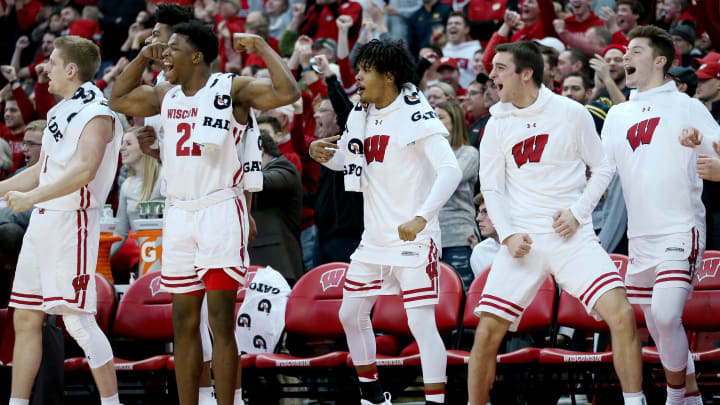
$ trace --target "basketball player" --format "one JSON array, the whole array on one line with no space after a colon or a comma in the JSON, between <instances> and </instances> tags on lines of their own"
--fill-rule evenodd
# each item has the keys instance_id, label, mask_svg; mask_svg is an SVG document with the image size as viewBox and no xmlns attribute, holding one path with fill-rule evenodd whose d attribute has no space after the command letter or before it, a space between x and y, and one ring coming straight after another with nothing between
<instances>
[{"instance_id":1,"label":"basketball player","mask_svg":"<svg viewBox=\"0 0 720 405\"><path fill-rule=\"evenodd\" d=\"M175 332L176 374L181 404L197 404L201 354L200 338L197 332L202 299L207 290L210 325L214 335L213 364L218 404L232 405L238 356L234 336L234 304L237 290L243 282L248 264L246 246L248 229L247 200L237 196L235 190L244 175L236 146L250 116L250 108L268 109L292 103L300 96L297 85L277 54L257 35L235 34L233 47L238 51L253 49L262 56L271 74L271 80L252 79L225 74L211 74L210 64L217 57L218 41L211 29L197 22L176 25L167 45L160 43L147 45L119 78L114 87L111 102L111 107L128 115L142 116L161 115L164 138L161 151L166 184L167 205L163 235L162 281L165 289L173 294L173 320ZM167 81L154 87L141 85L141 73L152 60L164 62Z\"/></svg>"},{"instance_id":2,"label":"basketball player","mask_svg":"<svg viewBox=\"0 0 720 405\"><path fill-rule=\"evenodd\" d=\"M337 146L332 143L337 137L314 141L309 152L315 160L336 171L343 170L350 139L364 143L362 174L365 230L359 247L353 254L346 277L343 300L339 316L345 330L350 352L360 381L362 404L388 404L378 380L375 342L369 314L378 296L402 292L410 329L419 346L425 390L426 404L443 404L446 378L446 352L435 323L434 306L438 301L438 258L440 235L438 212L459 184L461 173L456 159L446 139L447 131L422 96L411 83L413 62L401 42L372 40L360 49L357 58L358 73L356 78L361 101L348 118L347 129Z\"/></svg>"},{"instance_id":3,"label":"basketball player","mask_svg":"<svg viewBox=\"0 0 720 405\"><path fill-rule=\"evenodd\" d=\"M35 207L24 239L9 305L15 307L14 322L16 341L13 357L11 405L27 405L42 356L42 325L46 313L62 315L67 331L84 351L100 394L102 404L119 404L116 378L111 345L95 320L96 304L95 271L100 235L99 215L113 184L123 127L103 98L102 93L91 81L100 66L100 51L91 41L75 36L58 37L46 68L50 80L49 91L63 99L48 112L49 121L43 135L41 156L36 164L0 184L0 192L13 210L22 211Z\"/></svg>"},{"instance_id":4,"label":"basketball player","mask_svg":"<svg viewBox=\"0 0 720 405\"><path fill-rule=\"evenodd\" d=\"M678 139L686 127L695 126L704 134L717 134L719 129L708 110L699 101L679 92L674 81L665 79L674 57L673 40L668 33L657 27L648 26L634 28L629 34L630 42L623 62L628 86L636 88L630 95L629 101L612 107L607 115L602 135L608 158L617 167L628 212L629 265L625 281L630 302L641 305L649 331L657 345L665 372L667 385L667 404L702 404L694 373L694 368L681 318L685 302L692 291L694 272L701 259L705 244L705 211L701 201L702 183L696 172L697 151L680 145ZM713 155L710 138L706 138L700 148ZM672 185L673 191L668 194L668 185Z\"/></svg>"},{"instance_id":5,"label":"basketball player","mask_svg":"<svg viewBox=\"0 0 720 405\"><path fill-rule=\"evenodd\" d=\"M498 87L501 102L492 107L491 114L481 146L480 182L489 215L498 233L502 246L495 259L476 312L480 318L469 364L469 384L470 404L485 405L495 374L497 350L507 330L515 330L523 312L550 273L563 289L581 301L588 313L601 316L611 329L614 363L622 387L625 404L645 404L641 386L641 352L633 311L627 300L622 280L614 264L600 245L593 231L591 213L612 178L614 170L605 157L592 118L584 106L572 100L553 93L542 85L544 60L535 44L525 41L497 46L490 77ZM590 167L592 176L586 181L586 166Z\"/></svg>"}]
</instances>

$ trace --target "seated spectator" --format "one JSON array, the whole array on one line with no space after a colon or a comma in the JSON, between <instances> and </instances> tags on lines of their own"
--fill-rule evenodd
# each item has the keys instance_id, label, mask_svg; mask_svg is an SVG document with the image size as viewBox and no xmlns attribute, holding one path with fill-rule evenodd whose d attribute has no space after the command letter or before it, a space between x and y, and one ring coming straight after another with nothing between
<instances>
[{"instance_id":1,"label":"seated spectator","mask_svg":"<svg viewBox=\"0 0 720 405\"><path fill-rule=\"evenodd\" d=\"M282 274L291 286L298 280L303 273L302 255L300 245L300 229L302 198L303 193L299 172L279 151L274 141L270 135L261 130L263 178L263 191L254 194L251 210L252 215L257 225L258 233L254 240L250 241L248 250L251 264L263 266L271 266Z\"/></svg>"},{"instance_id":2,"label":"seated spectator","mask_svg":"<svg viewBox=\"0 0 720 405\"><path fill-rule=\"evenodd\" d=\"M473 201L477 208L477 214L475 218L483 240L478 243L478 238L474 233L467 236L472 248L472 254L470 258L471 269L475 277L490 266L493 262L495 257L501 246L499 241L497 232L492 222L489 217L482 194L479 193L474 196Z\"/></svg>"},{"instance_id":3,"label":"seated spectator","mask_svg":"<svg viewBox=\"0 0 720 405\"><path fill-rule=\"evenodd\" d=\"M695 95L698 82L698 79L694 69L690 67L676 67L669 70L668 76L673 79L678 87L678 90L687 94L691 97Z\"/></svg>"},{"instance_id":4,"label":"seated spectator","mask_svg":"<svg viewBox=\"0 0 720 405\"><path fill-rule=\"evenodd\" d=\"M44 120L36 120L29 123L25 128L24 136L21 145L24 157L23 166L15 173L18 173L23 170L36 164L39 160L42 144L43 131L48 123Z\"/></svg>"},{"instance_id":5,"label":"seated spectator","mask_svg":"<svg viewBox=\"0 0 720 405\"><path fill-rule=\"evenodd\" d=\"M470 140L475 139L476 140L472 145L479 148L484 130L485 126L490 118L490 114L489 109L499 101L498 89L495 83L485 74L482 73L477 75L476 80L480 83L484 83L485 89L483 95L483 100L485 107L488 111L485 115L482 116L469 126L468 130Z\"/></svg>"},{"instance_id":6,"label":"seated spectator","mask_svg":"<svg viewBox=\"0 0 720 405\"><path fill-rule=\"evenodd\" d=\"M295 152L289 131L294 112L292 105L281 107L275 109L262 112L257 118L258 127L266 131L273 139L282 155L298 169L298 173L302 173L302 163L299 155Z\"/></svg>"},{"instance_id":7,"label":"seated spectator","mask_svg":"<svg viewBox=\"0 0 720 405\"><path fill-rule=\"evenodd\" d=\"M12 152L13 164L10 172L13 173L22 166L24 157L21 143L24 135L25 125L25 121L17 102L11 94L3 106L5 124L0 126L0 138L4 139L10 146Z\"/></svg>"},{"instance_id":8,"label":"seated spectator","mask_svg":"<svg viewBox=\"0 0 720 405\"><path fill-rule=\"evenodd\" d=\"M160 170L158 161L151 156L143 154L138 143L138 134L140 130L144 131L153 130L149 127L134 127L124 133L120 151L121 158L128 171L128 176L120 187L119 200L116 218L116 224L114 235L123 239L112 244L110 255L114 256L122 247L128 235L130 229L134 229L133 221L139 218L138 203L146 201L164 199L160 193L160 187L159 174Z\"/></svg>"},{"instance_id":9,"label":"seated spectator","mask_svg":"<svg viewBox=\"0 0 720 405\"><path fill-rule=\"evenodd\" d=\"M449 134L448 140L454 152L463 175L458 187L440 211L439 217L442 245L442 260L452 266L461 278L466 291L474 279L470 266L470 259L471 251L467 237L476 228L473 220L474 212L472 201L473 191L478 180L479 166L479 155L478 150L470 145L463 110L456 102L443 102L435 105L435 112L448 130Z\"/></svg>"},{"instance_id":10,"label":"seated spectator","mask_svg":"<svg viewBox=\"0 0 720 405\"><path fill-rule=\"evenodd\" d=\"M440 59L437 69L440 82L448 83L453 89L457 97L464 96L468 91L460 85L460 72L457 60L447 56L445 56Z\"/></svg>"},{"instance_id":11,"label":"seated spectator","mask_svg":"<svg viewBox=\"0 0 720 405\"><path fill-rule=\"evenodd\" d=\"M422 6L414 11L410 16L408 22L408 44L409 50L412 55L417 55L420 49L430 44L434 34L443 32L448 17L452 10L450 6L438 0L423 0Z\"/></svg>"},{"instance_id":12,"label":"seated spectator","mask_svg":"<svg viewBox=\"0 0 720 405\"><path fill-rule=\"evenodd\" d=\"M7 141L1 138L0 137L0 180L4 180L8 178L12 175L13 161L13 157L11 149Z\"/></svg>"},{"instance_id":13,"label":"seated spectator","mask_svg":"<svg viewBox=\"0 0 720 405\"><path fill-rule=\"evenodd\" d=\"M479 41L470 38L470 29L467 17L461 12L452 12L448 17L446 27L446 35L448 42L443 48L443 55L454 58L458 67L460 74L459 85L465 88L469 86L470 82L474 80L476 74L472 70L472 61L476 52L481 49L481 45Z\"/></svg>"},{"instance_id":14,"label":"seated spectator","mask_svg":"<svg viewBox=\"0 0 720 405\"><path fill-rule=\"evenodd\" d=\"M430 105L434 108L438 103L443 102L456 102L456 97L455 92L452 87L448 84L443 82L435 82L427 87L426 96Z\"/></svg>"}]
</instances>

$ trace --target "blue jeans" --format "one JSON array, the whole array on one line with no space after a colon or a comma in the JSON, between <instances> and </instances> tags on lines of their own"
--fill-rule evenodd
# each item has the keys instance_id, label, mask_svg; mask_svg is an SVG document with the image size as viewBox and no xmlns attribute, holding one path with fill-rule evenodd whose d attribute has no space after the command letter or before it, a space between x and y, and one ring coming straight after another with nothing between
<instances>
[{"instance_id":1,"label":"blue jeans","mask_svg":"<svg viewBox=\"0 0 720 405\"><path fill-rule=\"evenodd\" d=\"M453 247L443 248L443 252L442 261L451 266L459 276L462 282L465 291L468 291L474 279L474 275L470 266L470 258L472 251L469 246L459 246Z\"/></svg>"},{"instance_id":2,"label":"blue jeans","mask_svg":"<svg viewBox=\"0 0 720 405\"><path fill-rule=\"evenodd\" d=\"M316 225L312 225L301 232L301 245L303 257L303 264L306 272L310 271L319 264L318 259L319 254L318 249L318 230Z\"/></svg>"}]
</instances>

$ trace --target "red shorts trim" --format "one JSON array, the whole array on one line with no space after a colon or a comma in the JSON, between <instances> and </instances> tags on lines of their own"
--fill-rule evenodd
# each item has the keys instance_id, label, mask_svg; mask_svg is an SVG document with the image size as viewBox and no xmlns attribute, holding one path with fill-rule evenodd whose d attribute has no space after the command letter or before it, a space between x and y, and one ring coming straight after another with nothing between
<instances>
[{"instance_id":1,"label":"red shorts trim","mask_svg":"<svg viewBox=\"0 0 720 405\"><path fill-rule=\"evenodd\" d=\"M228 275L224 269L220 268L213 268L207 270L202 279L205 287L204 289L189 291L181 294L190 295L201 296L205 295L206 291L223 290L237 291L240 287L240 283L229 275Z\"/></svg>"}]
</instances>

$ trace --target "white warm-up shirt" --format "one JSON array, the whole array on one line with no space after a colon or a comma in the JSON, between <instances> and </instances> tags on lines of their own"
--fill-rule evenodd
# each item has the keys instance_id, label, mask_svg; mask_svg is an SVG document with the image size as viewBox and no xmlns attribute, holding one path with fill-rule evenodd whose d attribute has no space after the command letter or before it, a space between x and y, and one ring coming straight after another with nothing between
<instances>
[{"instance_id":1,"label":"white warm-up shirt","mask_svg":"<svg viewBox=\"0 0 720 405\"><path fill-rule=\"evenodd\" d=\"M552 233L553 216L558 210L569 209L581 225L591 223L591 213L610 182L615 171L606 158L591 115L583 105L571 99L554 94L543 86L539 91L537 100L527 108L519 109L508 103L498 103L491 108L491 117L486 127L480 148L480 176L481 188L490 217L498 233L501 242L514 233ZM590 180L586 180L586 166L590 167L592 174Z\"/></svg>"},{"instance_id":2,"label":"white warm-up shirt","mask_svg":"<svg viewBox=\"0 0 720 405\"><path fill-rule=\"evenodd\" d=\"M707 108L700 102L677 90L675 83L671 81L661 86L644 92L633 90L627 102L613 106L606 117L602 133L603 143L610 163L617 166L628 213L628 238L686 232L696 226L705 229L705 210L701 200L702 180L697 176L696 163L698 153L715 156L711 146L713 140L717 140L720 129ZM696 127L705 136L702 145L695 149L682 146L678 139L685 127Z\"/></svg>"}]
</instances>

